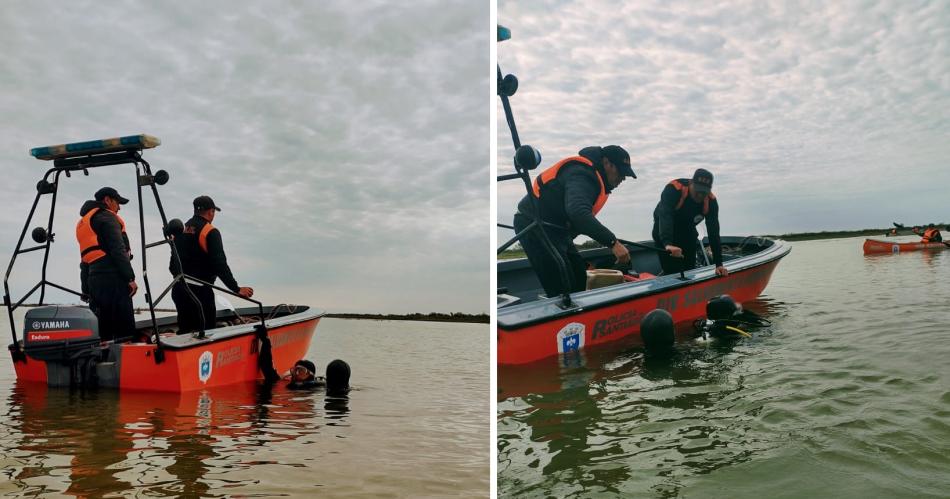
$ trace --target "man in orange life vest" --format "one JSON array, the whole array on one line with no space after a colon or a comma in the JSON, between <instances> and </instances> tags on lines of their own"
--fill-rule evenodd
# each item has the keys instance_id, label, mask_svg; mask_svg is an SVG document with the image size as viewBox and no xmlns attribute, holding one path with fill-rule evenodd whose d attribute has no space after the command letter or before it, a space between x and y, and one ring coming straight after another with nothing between
<instances>
[{"instance_id":1,"label":"man in orange life vest","mask_svg":"<svg viewBox=\"0 0 950 499\"><path fill-rule=\"evenodd\" d=\"M652 236L657 245L666 249L670 253L660 254L660 261L664 274L671 274L694 268L695 264L698 234L695 227L705 219L717 275L722 276L728 275L728 271L723 265L718 215L719 211L718 201L711 191L714 176L708 171L701 168L695 171L692 179L675 179L665 186L654 212L654 223Z\"/></svg>"},{"instance_id":2,"label":"man in orange life vest","mask_svg":"<svg viewBox=\"0 0 950 499\"><path fill-rule=\"evenodd\" d=\"M107 340L130 337L134 334L135 328L132 304L132 297L137 291L134 272L130 263L131 255L130 246L124 222L118 214L121 205L128 203L128 199L121 197L113 187L104 187L95 193L95 200L86 200L80 211L81 218L77 224L76 234L81 254L81 282L83 296L89 299L91 309L98 317L100 338Z\"/></svg>"},{"instance_id":3,"label":"man in orange life vest","mask_svg":"<svg viewBox=\"0 0 950 499\"><path fill-rule=\"evenodd\" d=\"M546 233L566 265L569 276L569 289L564 289L556 261L545 248L536 229L520 235L519 241L548 296L584 290L586 286L586 264L573 243L573 238L583 234L611 249L620 264L627 264L630 260L629 250L617 240L614 234L594 217L605 203L609 194L628 177L637 178L631 166L629 154L619 146L611 145L603 147L585 147L575 156L567 158L548 168L535 179L533 193L524 197L519 203L514 219L515 230L520 233L533 221L532 195L539 205Z\"/></svg>"},{"instance_id":4,"label":"man in orange life vest","mask_svg":"<svg viewBox=\"0 0 950 499\"><path fill-rule=\"evenodd\" d=\"M249 287L239 287L227 263L220 231L211 224L220 209L209 196L202 195L193 200L194 216L185 223L183 233L175 237L174 244L181 263L180 268L173 255L169 269L173 276L182 273L212 284L219 277L227 288L247 298L253 296L253 289ZM200 330L202 325L205 330L215 327L216 308L213 288L206 286L187 284L180 282L172 289L172 297L178 312L179 334ZM198 302L197 304L188 293L189 288Z\"/></svg>"},{"instance_id":5,"label":"man in orange life vest","mask_svg":"<svg viewBox=\"0 0 950 499\"><path fill-rule=\"evenodd\" d=\"M921 235L919 231L915 226L914 232L919 234L922 236L921 243L942 242L942 237L939 230L932 223L928 226Z\"/></svg>"}]
</instances>

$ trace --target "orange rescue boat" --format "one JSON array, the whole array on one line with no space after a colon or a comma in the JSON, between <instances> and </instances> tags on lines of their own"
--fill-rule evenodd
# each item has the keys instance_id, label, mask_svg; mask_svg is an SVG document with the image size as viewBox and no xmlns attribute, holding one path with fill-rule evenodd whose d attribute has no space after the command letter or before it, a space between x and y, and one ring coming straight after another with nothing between
<instances>
[{"instance_id":1,"label":"orange rescue boat","mask_svg":"<svg viewBox=\"0 0 950 499\"><path fill-rule=\"evenodd\" d=\"M883 241L872 239L866 239L863 248L864 254L897 253L924 250L941 250L947 248L949 244L942 242L923 243L919 242L910 242L902 243Z\"/></svg>"},{"instance_id":2,"label":"orange rescue boat","mask_svg":"<svg viewBox=\"0 0 950 499\"><path fill-rule=\"evenodd\" d=\"M152 173L150 164L142 158L142 150L159 146L160 140L145 134L38 148L30 151L36 159L54 161L36 187L37 193L4 277L4 303L8 311L13 341L9 348L18 380L57 386L92 385L116 389L164 392L186 392L267 378L275 381L308 351L316 327L323 313L306 306L283 304L271 307L185 274L176 275L168 287L155 298L149 284L146 253L148 249L168 245L172 258L177 258L173 237L182 228L179 219L167 220L157 189L169 180L168 173L163 170ZM47 289L54 289L82 297L80 292L47 279L47 269L53 237L55 206L60 183L75 173L89 174L90 169L117 165L134 165L136 178L138 210L142 241L138 257L149 315L147 319L138 321L133 337L102 341L99 335L99 322L94 313L84 306L44 305ZM178 335L177 316L155 317L156 306L179 281L209 286L217 291L251 303L252 307L217 311L215 328ZM40 281L16 302L11 296L9 280L17 255L35 251L44 251ZM146 188L152 192L162 223L162 239L146 244L142 193ZM49 217L45 225L32 229L31 236L38 245L24 248L24 236L43 197L50 199ZM13 312L38 290L40 306L27 311L19 328Z\"/></svg>"}]
</instances>

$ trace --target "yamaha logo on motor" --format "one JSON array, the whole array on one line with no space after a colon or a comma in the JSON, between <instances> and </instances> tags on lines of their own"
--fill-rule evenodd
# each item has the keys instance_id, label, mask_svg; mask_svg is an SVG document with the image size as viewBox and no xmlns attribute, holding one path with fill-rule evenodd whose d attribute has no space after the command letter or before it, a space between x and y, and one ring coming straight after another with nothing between
<instances>
[{"instance_id":1,"label":"yamaha logo on motor","mask_svg":"<svg viewBox=\"0 0 950 499\"><path fill-rule=\"evenodd\" d=\"M67 329L71 327L68 321L34 321L32 324L32 328L35 330L44 329Z\"/></svg>"}]
</instances>

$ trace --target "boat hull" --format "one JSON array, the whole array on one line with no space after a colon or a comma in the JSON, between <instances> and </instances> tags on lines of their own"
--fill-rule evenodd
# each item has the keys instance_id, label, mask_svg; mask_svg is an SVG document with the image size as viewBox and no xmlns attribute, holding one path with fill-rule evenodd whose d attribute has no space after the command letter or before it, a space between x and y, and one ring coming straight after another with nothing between
<instances>
[{"instance_id":1,"label":"boat hull","mask_svg":"<svg viewBox=\"0 0 950 499\"><path fill-rule=\"evenodd\" d=\"M526 364L617 341L638 333L642 318L653 309L666 309L677 323L691 322L704 316L707 299L723 294L728 294L741 303L757 298L766 287L780 259L789 253L790 247L779 241L760 254L728 263L730 274L725 277L716 277L713 266L687 271L685 281L676 276L666 276L645 281L618 285L571 295L575 306L564 310L557 307L558 298L551 298L532 303L499 310L497 337L498 363L502 365Z\"/></svg>"},{"instance_id":2,"label":"boat hull","mask_svg":"<svg viewBox=\"0 0 950 499\"><path fill-rule=\"evenodd\" d=\"M260 345L251 324L209 331L206 338L198 339L188 335L164 338L164 361L156 363L155 356L157 349L154 344L138 343L107 344L103 346L103 356L109 358L95 367L102 387L138 391L169 392L185 392L253 381L263 377L258 365ZM289 316L281 318L273 325L268 320L268 330L274 367L278 373L286 373L296 361L304 357L309 349L320 315L308 313L300 317ZM62 383L62 377L55 374L66 368L59 365L51 365L44 361L27 356L25 361L15 361L14 365L18 381L42 383L54 386Z\"/></svg>"},{"instance_id":3,"label":"boat hull","mask_svg":"<svg viewBox=\"0 0 950 499\"><path fill-rule=\"evenodd\" d=\"M863 248L864 254L893 253L897 253L913 251L928 250L941 250L948 247L943 242L932 243L910 242L906 243L897 243L870 239L866 239Z\"/></svg>"}]
</instances>

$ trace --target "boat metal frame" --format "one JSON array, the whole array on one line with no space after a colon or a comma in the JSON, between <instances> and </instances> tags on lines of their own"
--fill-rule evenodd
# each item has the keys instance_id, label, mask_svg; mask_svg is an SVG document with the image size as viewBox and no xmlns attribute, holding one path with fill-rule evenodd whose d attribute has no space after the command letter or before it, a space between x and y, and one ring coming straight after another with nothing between
<instances>
[{"instance_id":1,"label":"boat metal frame","mask_svg":"<svg viewBox=\"0 0 950 499\"><path fill-rule=\"evenodd\" d=\"M512 161L516 172L497 176L496 182L518 179L522 180L528 196L532 204L533 212L530 216L533 220L526 228L516 234L498 248L496 254L500 254L518 241L521 236L531 231L537 231L540 237L541 243L557 265L563 290L571 289L567 265L551 241L549 236L544 228L545 224L542 220L540 203L532 194L532 180L529 171L538 165L523 165L516 161ZM532 149L524 151L532 157L535 153L531 146L523 146L516 126L509 98L514 95L518 87L518 80L512 73L504 76L498 63L497 68L497 94L501 100L517 158L523 147ZM570 292L566 290L561 296L557 305L563 309L573 309L576 305L572 302ZM497 31L497 42L509 39L511 35L510 30L498 24ZM513 226L497 223L497 227L515 230Z\"/></svg>"},{"instance_id":2,"label":"boat metal frame","mask_svg":"<svg viewBox=\"0 0 950 499\"><path fill-rule=\"evenodd\" d=\"M258 339L267 340L267 328L263 303L254 299L245 297L182 272L174 275L172 282L153 300L148 276L147 259L147 250L168 244L173 259L179 260L172 232L161 201L157 185L165 185L169 175L163 170L152 173L151 165L142 156L142 150L148 146L141 144L114 147L106 151L67 153L53 158L53 167L48 169L36 186L37 192L10 260L4 278L4 305L7 309L13 341L9 348L15 362L26 362L27 358L19 344L13 312L38 290L40 291L38 305L44 305L47 286L82 297L82 293L51 281L46 277L51 245L55 241L54 224L58 191L63 178L71 178L72 174L81 172L88 177L90 169L128 164L134 165L136 178L138 214L141 246L140 256L145 299L149 310L152 341L155 345L154 362L159 364L165 361L165 346L161 339L155 313L155 307L171 290L175 284L182 282L208 286L216 290L255 304L261 323L254 326ZM44 252L40 280L24 295L14 302L11 296L9 280L18 255L39 250ZM146 244L143 193L143 188L150 188L162 222L162 239ZM23 248L23 242L42 196L51 195L49 216L45 226L34 228L33 239L39 245ZM204 338L206 334L202 323L197 338ZM185 286L190 296L197 304L197 297Z\"/></svg>"}]
</instances>

